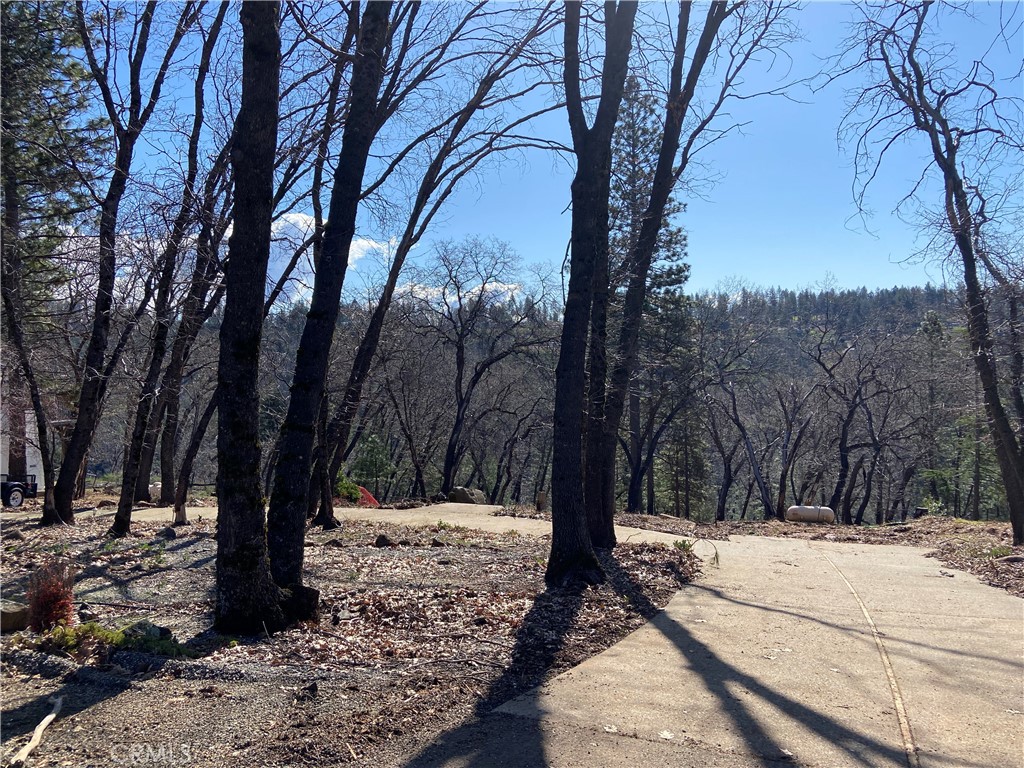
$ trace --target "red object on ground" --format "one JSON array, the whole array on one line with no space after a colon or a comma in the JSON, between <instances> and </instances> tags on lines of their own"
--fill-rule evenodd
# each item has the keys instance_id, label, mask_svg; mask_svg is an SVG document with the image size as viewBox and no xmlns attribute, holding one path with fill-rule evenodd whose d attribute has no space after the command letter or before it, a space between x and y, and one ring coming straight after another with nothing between
<instances>
[{"instance_id":1,"label":"red object on ground","mask_svg":"<svg viewBox=\"0 0 1024 768\"><path fill-rule=\"evenodd\" d=\"M375 498L366 488L359 486L360 498L357 506L378 508L380 504Z\"/></svg>"}]
</instances>

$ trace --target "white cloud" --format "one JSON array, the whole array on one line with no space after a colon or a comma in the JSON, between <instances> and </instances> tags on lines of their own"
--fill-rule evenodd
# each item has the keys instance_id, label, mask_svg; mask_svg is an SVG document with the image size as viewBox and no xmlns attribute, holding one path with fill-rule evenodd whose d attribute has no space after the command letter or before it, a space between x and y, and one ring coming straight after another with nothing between
<instances>
[{"instance_id":1,"label":"white cloud","mask_svg":"<svg viewBox=\"0 0 1024 768\"><path fill-rule=\"evenodd\" d=\"M349 259L348 264L351 269L359 260L368 255L373 255L378 254L386 256L390 254L391 250L397 245L397 238L392 238L387 241L379 241L369 238L361 237L357 237L353 239L349 252Z\"/></svg>"}]
</instances>

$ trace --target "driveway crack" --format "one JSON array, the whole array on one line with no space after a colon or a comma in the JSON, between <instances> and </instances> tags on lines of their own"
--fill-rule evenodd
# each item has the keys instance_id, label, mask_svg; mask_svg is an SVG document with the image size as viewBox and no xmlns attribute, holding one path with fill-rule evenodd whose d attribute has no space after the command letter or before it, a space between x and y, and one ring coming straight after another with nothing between
<instances>
[{"instance_id":1,"label":"driveway crack","mask_svg":"<svg viewBox=\"0 0 1024 768\"><path fill-rule=\"evenodd\" d=\"M851 582L828 555L818 549L819 554L830 564L847 586L857 602L870 629L890 686L895 709L898 719L909 768L919 768L920 764L918 754L904 700L888 653L882 639L884 635L879 631L870 614L865 603Z\"/></svg>"}]
</instances>

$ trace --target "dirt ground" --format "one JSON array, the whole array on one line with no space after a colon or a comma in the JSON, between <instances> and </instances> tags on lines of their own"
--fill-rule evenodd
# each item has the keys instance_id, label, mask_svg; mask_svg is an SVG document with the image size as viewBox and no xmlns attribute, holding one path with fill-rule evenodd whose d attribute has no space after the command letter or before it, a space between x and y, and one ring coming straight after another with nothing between
<instances>
[{"instance_id":1,"label":"dirt ground","mask_svg":"<svg viewBox=\"0 0 1024 768\"><path fill-rule=\"evenodd\" d=\"M189 526L167 530L162 524L135 522L131 536L114 542L103 537L110 518L80 514L74 527L40 528L27 519L2 526L3 596L20 600L31 572L55 557L71 561L78 573L75 585L76 608L105 627L120 628L143 618L171 631L192 658L176 658L91 644L74 652L42 653L40 638L28 631L2 637L2 762L6 764L52 707L49 697L63 695L63 709L32 757L32 766L86 766L141 763L204 766L396 765L440 733L607 648L647 620L641 605L663 606L677 589L698 572L697 560L679 548L647 545L622 546L603 560L610 582L598 589L543 592L543 571L550 542L514 533L488 534L443 524L421 529L350 521L336 531L307 533L306 582L321 589L321 619L269 637L227 637L210 631L216 545L212 520L199 509Z\"/></svg>"}]
</instances>

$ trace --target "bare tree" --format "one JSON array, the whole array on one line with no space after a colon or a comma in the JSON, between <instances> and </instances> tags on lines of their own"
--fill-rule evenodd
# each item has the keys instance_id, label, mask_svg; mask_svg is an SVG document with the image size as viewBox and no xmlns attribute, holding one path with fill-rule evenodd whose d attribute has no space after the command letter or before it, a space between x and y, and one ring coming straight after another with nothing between
<instances>
[{"instance_id":1,"label":"bare tree","mask_svg":"<svg viewBox=\"0 0 1024 768\"><path fill-rule=\"evenodd\" d=\"M195 79L193 120L187 144L187 165L182 187L182 198L159 258L154 311L155 321L146 375L140 391L129 444L126 446L119 503L110 532L110 536L121 537L129 532L132 507L136 497L136 487L142 465L146 436L151 433L150 426L160 378L174 316L172 305L174 281L184 240L195 217L196 185L199 172L199 149L204 120L204 90L214 48L229 6L225 1L220 7L203 42L198 68Z\"/></svg>"},{"instance_id":2,"label":"bare tree","mask_svg":"<svg viewBox=\"0 0 1024 768\"><path fill-rule=\"evenodd\" d=\"M356 216L370 147L381 123L378 100L386 64L385 49L392 3L383 1L368 4L364 10L352 77L350 99L320 258L315 277L312 299L297 354L288 410L278 444L277 468L269 507L268 534L274 554L272 565L275 580L281 586L302 585L303 540L316 420L322 406L327 362L338 314L339 301L348 263L348 255L355 232Z\"/></svg>"},{"instance_id":3,"label":"bare tree","mask_svg":"<svg viewBox=\"0 0 1024 768\"><path fill-rule=\"evenodd\" d=\"M408 143L402 142L380 174L364 189L364 199L371 201L387 189L387 183L406 166L414 167L417 151L427 158L412 200L403 230L389 254L390 260L387 277L355 355L341 401L329 423L326 448L330 458L328 476L334 478L339 471L384 323L410 251L418 244L443 206L460 184L492 157L535 144L540 140L518 134L536 116L552 107L506 117L502 111L549 84L539 73L550 63L544 50L535 50L558 19L548 6L538 11L517 9L493 11L477 5L466 14L466 21L437 43L439 47L449 48L460 36L487 37L487 45L476 44L472 59L480 74L469 80L470 89L464 96L453 91L451 104L421 133ZM406 75L410 84L420 83L449 63L444 58L429 60ZM322 507L317 521L329 525L331 511ZM413 92L405 88L394 90L408 99ZM525 85L507 85L525 79ZM399 104L390 104L388 108L392 112Z\"/></svg>"},{"instance_id":4,"label":"bare tree","mask_svg":"<svg viewBox=\"0 0 1024 768\"><path fill-rule=\"evenodd\" d=\"M157 2L151 0L139 10L133 8L127 12L133 16L129 47L125 53L129 63L130 81L128 104L123 104L111 78L120 45L118 26L115 21L121 14L112 11L105 16L112 22L99 30L102 46L97 52L84 1L76 4L79 29L90 72L98 87L106 113L115 134L117 150L108 188L101 204L98 234L98 281L93 310L93 319L74 428L65 450L54 492L56 513L63 522L73 522L72 502L78 480L98 421L110 363L116 364L120 349L116 347L109 359L106 355L110 329L117 264L117 235L119 210L128 185L136 144L153 114L175 54L185 34L197 19L199 7L190 1L181 6L172 33L164 43L147 94L143 93L151 42L158 42L153 36Z\"/></svg>"},{"instance_id":5,"label":"bare tree","mask_svg":"<svg viewBox=\"0 0 1024 768\"><path fill-rule=\"evenodd\" d=\"M993 71L984 60L975 61L962 72L952 58L952 43L943 43L929 25L938 16L933 2L864 3L861 8L863 18L849 44L841 74L858 73L870 84L855 93L855 101L844 126L858 138L858 173L862 192L870 184L890 148L903 138L921 137L931 158L922 175L937 175L943 189L938 214L928 222L957 256L963 271L970 342L1010 513L1014 544L1024 544L1024 446L1013 428L1001 393L984 279L987 231L998 232L999 221L1013 221L1008 209L1000 218L991 207L995 199L1014 206L1012 188L1018 181L1024 149L1020 97L1000 94L1004 75ZM919 201L924 185L919 183L907 197ZM1002 28L999 35L1009 43L1010 27ZM1008 74L1019 86L1020 72ZM1015 14L1011 24L1020 26Z\"/></svg>"},{"instance_id":6,"label":"bare tree","mask_svg":"<svg viewBox=\"0 0 1024 768\"><path fill-rule=\"evenodd\" d=\"M422 275L410 288L410 295L420 308L417 316L426 322L420 332L439 335L443 346L454 354L453 382L454 410L441 473L441 492L449 493L467 446L464 434L477 391L498 365L549 341L548 328L540 314L538 304L543 304L543 297L517 296L524 291L515 271L516 257L506 244L471 239L459 244L445 243L438 246L436 269Z\"/></svg>"}]
</instances>

